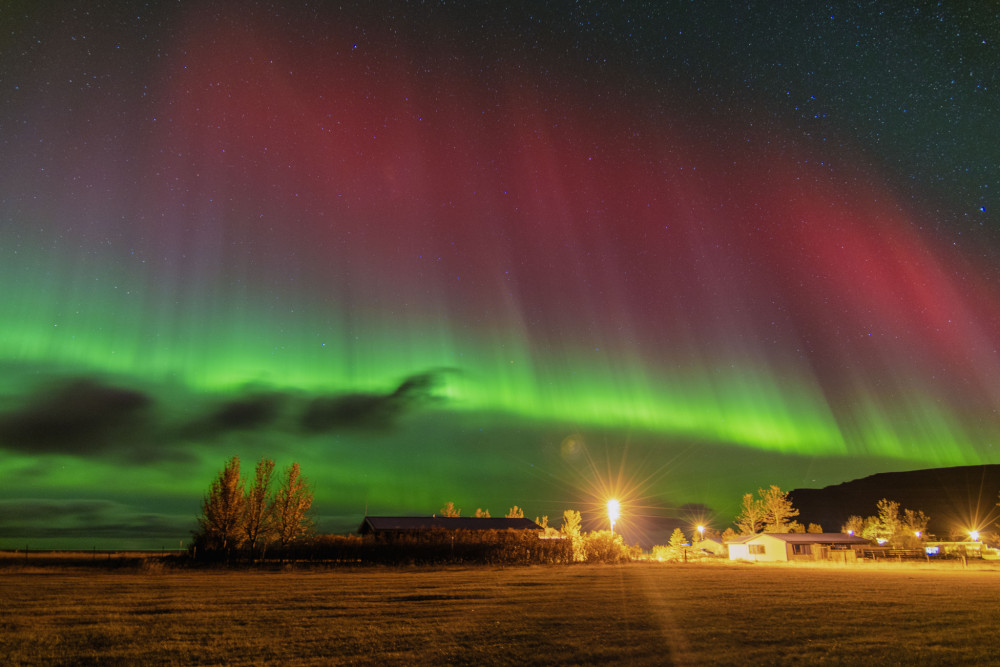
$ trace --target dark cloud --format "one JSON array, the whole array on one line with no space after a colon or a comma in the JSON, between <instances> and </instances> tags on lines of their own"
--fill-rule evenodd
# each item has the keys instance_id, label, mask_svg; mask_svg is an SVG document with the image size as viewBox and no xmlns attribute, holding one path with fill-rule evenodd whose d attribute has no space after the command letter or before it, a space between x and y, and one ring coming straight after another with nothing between
<instances>
[{"instance_id":1,"label":"dark cloud","mask_svg":"<svg viewBox=\"0 0 1000 667\"><path fill-rule=\"evenodd\" d=\"M137 512L134 508L110 500L94 499L51 500L46 499L18 499L14 500L0 500L0 535L21 538L74 538L91 537L96 538L141 536L152 538L175 538L186 537L195 523L191 517Z\"/></svg>"},{"instance_id":2,"label":"dark cloud","mask_svg":"<svg viewBox=\"0 0 1000 667\"><path fill-rule=\"evenodd\" d=\"M437 374L425 373L408 377L392 392L383 394L369 393L359 393L317 398L309 403L301 419L301 425L306 431L315 433L344 429L380 430L392 427L401 416L433 399L433 389L437 383Z\"/></svg>"},{"instance_id":3,"label":"dark cloud","mask_svg":"<svg viewBox=\"0 0 1000 667\"><path fill-rule=\"evenodd\" d=\"M265 393L244 396L222 403L206 416L182 428L183 437L212 438L234 431L245 431L263 428L273 425L281 416L289 397L278 393Z\"/></svg>"},{"instance_id":4,"label":"dark cloud","mask_svg":"<svg viewBox=\"0 0 1000 667\"><path fill-rule=\"evenodd\" d=\"M260 427L272 422L277 416L285 400L282 396L275 394L266 394L247 397L229 402L223 405L210 416L210 422L221 430L242 430Z\"/></svg>"},{"instance_id":5,"label":"dark cloud","mask_svg":"<svg viewBox=\"0 0 1000 667\"><path fill-rule=\"evenodd\" d=\"M164 398L96 377L65 379L42 386L0 415L0 449L37 454L65 454L83 457L105 457L141 464L169 461L186 462L194 460L197 446L233 434L239 437L251 432L291 434L301 430L313 434L348 429L375 431L391 429L400 418L433 400L438 375L448 369L407 376L394 390L384 393L347 393L338 395L312 396L296 392L258 390L219 401L205 396L183 395Z\"/></svg>"},{"instance_id":6,"label":"dark cloud","mask_svg":"<svg viewBox=\"0 0 1000 667\"><path fill-rule=\"evenodd\" d=\"M151 397L137 390L108 385L94 379L85 378L75 380L37 392L23 407L0 417L0 446L13 450L36 453L54 453L85 454L113 450L125 443L147 442L151 429L151 409L154 403Z\"/></svg>"}]
</instances>

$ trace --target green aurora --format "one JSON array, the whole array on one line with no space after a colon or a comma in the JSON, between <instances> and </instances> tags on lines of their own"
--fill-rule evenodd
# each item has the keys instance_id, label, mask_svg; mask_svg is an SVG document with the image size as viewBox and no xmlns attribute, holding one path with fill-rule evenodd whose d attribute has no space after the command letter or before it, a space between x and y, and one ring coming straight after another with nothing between
<instances>
[{"instance_id":1,"label":"green aurora","mask_svg":"<svg viewBox=\"0 0 1000 667\"><path fill-rule=\"evenodd\" d=\"M307 18L297 9L276 24L259 8L244 15L213 2L208 10L156 10L156 39L137 38L120 16L74 13L66 28L27 8L2 45L4 155L0 206L0 547L177 547L190 536L204 491L227 457L297 462L315 487L318 529L346 532L370 514L429 514L452 500L469 515L481 506L498 515L514 504L556 522L564 509L579 508L594 526L605 494L624 495L622 530L647 542L663 516L726 525L744 493L774 482L786 489L831 484L881 471L994 462L1000 426L1000 311L995 236L982 168L945 190L893 160L920 130L927 144L944 143L931 122L873 139L848 101L800 118L803 106L820 104L788 80L763 83L761 92L719 82L712 97L677 70L645 71L639 56L613 70L589 70L591 41L529 56L549 74L507 63L464 38L456 17L429 24L411 9L403 32L384 32L361 7ZM971 90L953 92L969 110L959 148L993 165L974 133L984 104ZM676 64L692 57L694 46L670 45L647 22L643 52ZM824 17L794 15L770 21L797 55L801 28ZM701 76L723 76L747 55L721 53L701 57ZM863 60L826 73L821 87L849 86ZM653 17L668 35L683 34L695 16ZM738 112L704 112L727 89ZM920 168L950 170L955 156L943 152ZM907 95L895 82L883 87L881 105ZM419 54L423 69L400 64L399 53ZM520 55L516 34L496 39ZM949 76L928 58L928 78ZM701 16L721 31L730 21ZM364 40L348 26L369 25Z\"/></svg>"}]
</instances>

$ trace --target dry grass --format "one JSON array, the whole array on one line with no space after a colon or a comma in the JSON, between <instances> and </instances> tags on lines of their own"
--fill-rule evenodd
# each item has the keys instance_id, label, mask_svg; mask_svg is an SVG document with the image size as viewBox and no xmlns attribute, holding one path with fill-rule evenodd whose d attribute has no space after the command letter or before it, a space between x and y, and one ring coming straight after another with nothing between
<instances>
[{"instance_id":1,"label":"dry grass","mask_svg":"<svg viewBox=\"0 0 1000 667\"><path fill-rule=\"evenodd\" d=\"M804 661L843 664L993 664L1000 653L1000 638L994 629L1000 617L1000 574L997 570L851 567L827 568L751 565L669 565L639 563L622 566L567 566L508 568L436 568L255 572L126 571L0 570L0 654L7 664L599 664L790 664Z\"/></svg>"}]
</instances>

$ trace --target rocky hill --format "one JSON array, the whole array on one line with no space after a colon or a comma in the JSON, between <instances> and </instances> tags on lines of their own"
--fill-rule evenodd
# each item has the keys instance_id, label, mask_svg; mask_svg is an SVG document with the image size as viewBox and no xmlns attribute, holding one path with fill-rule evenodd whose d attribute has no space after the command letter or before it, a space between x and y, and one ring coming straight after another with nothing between
<instances>
[{"instance_id":1,"label":"rocky hill","mask_svg":"<svg viewBox=\"0 0 1000 667\"><path fill-rule=\"evenodd\" d=\"M788 494L801 515L797 518L802 524L818 523L827 531L837 531L850 515L865 517L876 514L876 503L884 497L899 502L902 508L922 511L931 518L927 531L941 539L964 539L971 528L985 532L997 532L1000 519L1000 508L997 504L1000 487L1000 465L981 465L918 470L905 472L882 473L820 489L795 489Z\"/></svg>"}]
</instances>

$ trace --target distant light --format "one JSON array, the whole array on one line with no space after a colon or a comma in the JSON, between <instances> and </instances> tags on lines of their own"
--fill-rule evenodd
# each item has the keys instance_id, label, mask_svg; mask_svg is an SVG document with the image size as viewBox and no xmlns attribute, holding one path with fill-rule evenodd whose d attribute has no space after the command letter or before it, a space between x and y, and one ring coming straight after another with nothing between
<instances>
[{"instance_id":1,"label":"distant light","mask_svg":"<svg viewBox=\"0 0 1000 667\"><path fill-rule=\"evenodd\" d=\"M849 530L848 529L847 534L853 536L854 534L854 530Z\"/></svg>"},{"instance_id":2,"label":"distant light","mask_svg":"<svg viewBox=\"0 0 1000 667\"><path fill-rule=\"evenodd\" d=\"M974 530L970 531L970 538L974 541L978 541L980 536L978 531L977 530Z\"/></svg>"},{"instance_id":3,"label":"distant light","mask_svg":"<svg viewBox=\"0 0 1000 667\"><path fill-rule=\"evenodd\" d=\"M922 537L921 536L921 531L915 531L915 536L918 538Z\"/></svg>"},{"instance_id":4,"label":"distant light","mask_svg":"<svg viewBox=\"0 0 1000 667\"><path fill-rule=\"evenodd\" d=\"M619 518L620 514L620 502L616 499L610 499L607 504L608 518L613 522Z\"/></svg>"},{"instance_id":5,"label":"distant light","mask_svg":"<svg viewBox=\"0 0 1000 667\"><path fill-rule=\"evenodd\" d=\"M697 527L697 531L699 532L702 539L704 538L705 527L702 525L698 525Z\"/></svg>"}]
</instances>

